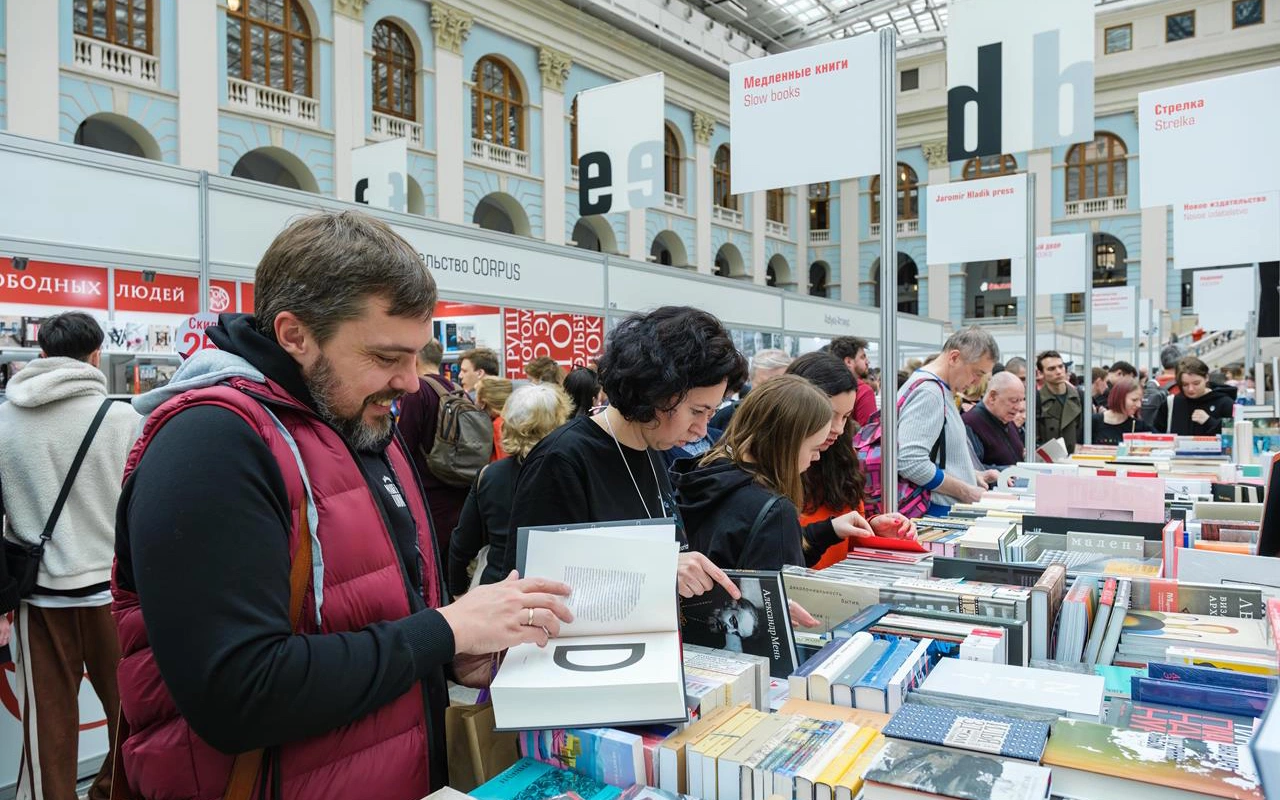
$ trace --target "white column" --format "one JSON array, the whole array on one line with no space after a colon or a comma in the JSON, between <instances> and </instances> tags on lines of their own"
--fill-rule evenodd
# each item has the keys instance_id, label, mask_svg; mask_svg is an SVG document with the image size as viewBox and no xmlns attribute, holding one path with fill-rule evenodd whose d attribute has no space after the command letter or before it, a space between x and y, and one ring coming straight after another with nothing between
<instances>
[{"instance_id":1,"label":"white column","mask_svg":"<svg viewBox=\"0 0 1280 800\"><path fill-rule=\"evenodd\" d=\"M696 230L695 237L695 255L693 261L699 273L710 274L714 271L715 254L711 252L712 192L712 157L709 144L714 131L715 120L702 112L695 112L693 123L695 142L695 184L696 206L694 210Z\"/></svg>"},{"instance_id":2,"label":"white column","mask_svg":"<svg viewBox=\"0 0 1280 800\"><path fill-rule=\"evenodd\" d=\"M630 259L645 263L649 256L649 249L646 234L646 209L632 209L627 212L627 254Z\"/></svg>"},{"instance_id":3,"label":"white column","mask_svg":"<svg viewBox=\"0 0 1280 800\"><path fill-rule=\"evenodd\" d=\"M347 6L336 4L334 16L334 106L333 110L335 155L334 166L335 192L339 200L354 201L354 191L352 167L352 149L365 144L366 97L363 42L364 38L364 26L359 6Z\"/></svg>"},{"instance_id":4,"label":"white column","mask_svg":"<svg viewBox=\"0 0 1280 800\"><path fill-rule=\"evenodd\" d=\"M435 57L436 67L435 100L437 199L440 221L462 224L466 222L464 218L464 160L469 132L460 124L465 106L461 49L474 21L471 15L438 1L431 4L432 26L435 36Z\"/></svg>"},{"instance_id":5,"label":"white column","mask_svg":"<svg viewBox=\"0 0 1280 800\"><path fill-rule=\"evenodd\" d=\"M1142 208L1140 233L1141 239L1141 297L1153 299L1157 311L1166 310L1168 305L1168 206Z\"/></svg>"},{"instance_id":6,"label":"white column","mask_svg":"<svg viewBox=\"0 0 1280 800\"><path fill-rule=\"evenodd\" d=\"M948 262L941 264L928 264L926 268L927 277L928 317L940 320L949 320L951 309L950 281L951 266ZM928 185L943 185L950 182L950 167L945 158L945 143L943 141L944 153L940 166L934 157L929 160ZM926 147L926 156L931 155Z\"/></svg>"},{"instance_id":7,"label":"white column","mask_svg":"<svg viewBox=\"0 0 1280 800\"><path fill-rule=\"evenodd\" d=\"M1052 196L1053 174L1052 153L1048 149L1028 153L1028 172L1035 177L1035 230L1028 234L1037 237L1052 235ZM1052 317L1052 295L1038 294L1035 305L1035 316L1038 328L1042 323L1046 330L1053 330L1057 326Z\"/></svg>"},{"instance_id":8,"label":"white column","mask_svg":"<svg viewBox=\"0 0 1280 800\"><path fill-rule=\"evenodd\" d=\"M7 127L9 132L54 141L59 140L59 50L60 32L70 38L72 31L59 32L59 3L15 0L5 4L7 40L6 68L7 72Z\"/></svg>"},{"instance_id":9,"label":"white column","mask_svg":"<svg viewBox=\"0 0 1280 800\"><path fill-rule=\"evenodd\" d=\"M748 272L754 284L765 285L766 281L765 256L765 244L767 211L766 204L766 191L757 191L752 194L750 228L751 240L750 266Z\"/></svg>"},{"instance_id":10,"label":"white column","mask_svg":"<svg viewBox=\"0 0 1280 800\"><path fill-rule=\"evenodd\" d=\"M845 303L858 304L860 283L862 278L859 249L860 199L860 182L856 179L839 182L840 283L840 299Z\"/></svg>"},{"instance_id":11,"label":"white column","mask_svg":"<svg viewBox=\"0 0 1280 800\"><path fill-rule=\"evenodd\" d=\"M180 165L188 168L205 170L215 174L219 171L218 138L219 81L225 79L209 66L217 63L218 40L209 32L217 29L218 0L190 0L175 5L177 26L178 144Z\"/></svg>"},{"instance_id":12,"label":"white column","mask_svg":"<svg viewBox=\"0 0 1280 800\"><path fill-rule=\"evenodd\" d=\"M794 187L795 203L795 212L790 228L792 234L797 244L796 257L796 263L791 265L793 275L800 276L807 280L810 261L808 248L809 240L808 185ZM833 282L837 276L831 273L828 277L829 282Z\"/></svg>"},{"instance_id":13,"label":"white column","mask_svg":"<svg viewBox=\"0 0 1280 800\"><path fill-rule=\"evenodd\" d=\"M565 190L567 174L565 152L565 110L564 84L571 68L571 61L568 55L544 46L539 52L539 64L542 81L542 122L544 202L544 240L552 244L564 244L566 240L566 207Z\"/></svg>"}]
</instances>

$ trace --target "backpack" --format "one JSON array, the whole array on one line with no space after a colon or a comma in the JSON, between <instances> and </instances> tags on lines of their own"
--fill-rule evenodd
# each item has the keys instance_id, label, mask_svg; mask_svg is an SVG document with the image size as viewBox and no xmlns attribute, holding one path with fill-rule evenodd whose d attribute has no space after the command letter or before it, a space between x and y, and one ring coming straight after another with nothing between
<instances>
[{"instance_id":1,"label":"backpack","mask_svg":"<svg viewBox=\"0 0 1280 800\"><path fill-rule=\"evenodd\" d=\"M451 486L462 487L470 486L482 469L490 462L494 449L493 422L488 413L475 404L462 389L450 391L437 381L427 377L424 381L435 390L439 397L436 433L430 452L424 454L427 468L437 479Z\"/></svg>"},{"instance_id":2,"label":"backpack","mask_svg":"<svg viewBox=\"0 0 1280 800\"><path fill-rule=\"evenodd\" d=\"M883 489L881 475L882 429L880 411L876 410L869 418L867 423L854 437L853 444L863 467L867 491L864 499L865 515L868 519L882 512L882 499ZM897 485L898 511L908 518L918 518L927 515L931 499L931 491L899 478ZM944 410L944 420L942 430L930 454L932 463L946 465L946 419ZM910 385L909 389L895 402L899 414L908 397L922 384L932 382L934 378L921 378ZM944 395L943 402L948 402Z\"/></svg>"},{"instance_id":3,"label":"backpack","mask_svg":"<svg viewBox=\"0 0 1280 800\"><path fill-rule=\"evenodd\" d=\"M1151 428L1155 429L1156 416L1162 403L1166 402L1170 397L1168 391L1160 386L1154 381L1148 381L1143 390L1142 405L1138 416Z\"/></svg>"}]
</instances>

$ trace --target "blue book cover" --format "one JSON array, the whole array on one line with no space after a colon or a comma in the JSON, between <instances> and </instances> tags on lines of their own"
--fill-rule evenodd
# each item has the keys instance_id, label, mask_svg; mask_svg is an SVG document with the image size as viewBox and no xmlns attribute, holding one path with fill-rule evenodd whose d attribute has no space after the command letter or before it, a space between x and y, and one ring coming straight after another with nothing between
<instances>
[{"instance_id":1,"label":"blue book cover","mask_svg":"<svg viewBox=\"0 0 1280 800\"><path fill-rule=\"evenodd\" d=\"M1050 724L993 714L964 712L950 708L908 702L897 712L883 730L884 736L941 746L952 747L1035 762L1040 760L1050 732Z\"/></svg>"},{"instance_id":2,"label":"blue book cover","mask_svg":"<svg viewBox=\"0 0 1280 800\"><path fill-rule=\"evenodd\" d=\"M593 728L589 729L556 729L521 731L518 739L520 755L561 768L573 770L603 783L622 788L645 782L644 741L640 735L611 728Z\"/></svg>"},{"instance_id":3,"label":"blue book cover","mask_svg":"<svg viewBox=\"0 0 1280 800\"><path fill-rule=\"evenodd\" d=\"M1149 678L1169 681L1203 685L1227 689L1238 689L1276 694L1278 681L1276 677L1238 672L1219 668L1165 663L1149 663L1147 672Z\"/></svg>"},{"instance_id":4,"label":"blue book cover","mask_svg":"<svg viewBox=\"0 0 1280 800\"><path fill-rule=\"evenodd\" d=\"M565 770L528 758L523 758L491 780L469 792L470 796L479 800L547 800L570 792L585 800L613 800L620 795L620 790L570 770Z\"/></svg>"},{"instance_id":5,"label":"blue book cover","mask_svg":"<svg viewBox=\"0 0 1280 800\"><path fill-rule=\"evenodd\" d=\"M862 677L854 687L866 687L882 689L887 685L892 676L910 655L916 644L914 640L894 638L885 653Z\"/></svg>"},{"instance_id":6,"label":"blue book cover","mask_svg":"<svg viewBox=\"0 0 1280 800\"><path fill-rule=\"evenodd\" d=\"M1220 689L1216 687L1139 677L1133 677L1131 692L1132 700L1137 703L1153 703L1178 706L1225 714L1257 717L1264 713L1271 696L1267 693L1238 689Z\"/></svg>"},{"instance_id":7,"label":"blue book cover","mask_svg":"<svg viewBox=\"0 0 1280 800\"><path fill-rule=\"evenodd\" d=\"M832 636L837 639L850 638L856 633L868 629L887 614L893 612L893 606L886 604L875 604L866 607L856 614L837 625L832 631Z\"/></svg>"}]
</instances>

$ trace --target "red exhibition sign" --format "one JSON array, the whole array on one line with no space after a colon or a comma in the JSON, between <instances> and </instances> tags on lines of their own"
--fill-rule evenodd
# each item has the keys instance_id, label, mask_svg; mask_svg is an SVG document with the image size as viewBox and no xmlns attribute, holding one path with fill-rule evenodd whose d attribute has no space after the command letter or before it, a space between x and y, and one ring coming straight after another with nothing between
<instances>
[{"instance_id":1,"label":"red exhibition sign","mask_svg":"<svg viewBox=\"0 0 1280 800\"><path fill-rule=\"evenodd\" d=\"M253 314L255 308L254 299L255 301L254 287L254 283L239 283L240 297L240 309L241 313Z\"/></svg>"},{"instance_id":2,"label":"red exhibition sign","mask_svg":"<svg viewBox=\"0 0 1280 800\"><path fill-rule=\"evenodd\" d=\"M21 270L14 267L13 259L0 257L0 302L22 304L106 310L108 306L108 273L106 268L64 264L24 259L25 265Z\"/></svg>"},{"instance_id":3,"label":"red exhibition sign","mask_svg":"<svg viewBox=\"0 0 1280 800\"><path fill-rule=\"evenodd\" d=\"M440 300L437 304L433 317L437 319L455 317L496 315L500 313L501 309L495 306L456 302L454 301Z\"/></svg>"},{"instance_id":4,"label":"red exhibition sign","mask_svg":"<svg viewBox=\"0 0 1280 800\"><path fill-rule=\"evenodd\" d=\"M210 285L208 304L208 311L215 314L236 312L237 308L236 297L236 282L229 281L211 280Z\"/></svg>"},{"instance_id":5,"label":"red exhibition sign","mask_svg":"<svg viewBox=\"0 0 1280 800\"><path fill-rule=\"evenodd\" d=\"M505 308L504 313L505 341L505 360L513 373L521 371L527 362L539 356L550 356L565 367L585 363L587 359L602 353L604 342L604 318L598 316Z\"/></svg>"},{"instance_id":6,"label":"red exhibition sign","mask_svg":"<svg viewBox=\"0 0 1280 800\"><path fill-rule=\"evenodd\" d=\"M182 276L116 269L113 291L116 311L191 315L199 312L199 278ZM153 280L146 280L146 275L151 275Z\"/></svg>"}]
</instances>

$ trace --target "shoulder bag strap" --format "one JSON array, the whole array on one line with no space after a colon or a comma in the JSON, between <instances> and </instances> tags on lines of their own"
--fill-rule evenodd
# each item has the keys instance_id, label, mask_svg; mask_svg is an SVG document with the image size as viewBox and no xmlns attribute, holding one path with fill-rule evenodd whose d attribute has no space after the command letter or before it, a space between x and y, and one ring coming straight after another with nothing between
<instances>
[{"instance_id":1,"label":"shoulder bag strap","mask_svg":"<svg viewBox=\"0 0 1280 800\"><path fill-rule=\"evenodd\" d=\"M754 538L761 528L767 515L776 503L781 499L781 495L773 495L762 507L754 520L749 533L748 538Z\"/></svg>"},{"instance_id":2,"label":"shoulder bag strap","mask_svg":"<svg viewBox=\"0 0 1280 800\"><path fill-rule=\"evenodd\" d=\"M102 402L85 435L82 440L52 509L40 538L42 545L51 539L58 520L68 498L77 475L87 454L88 450L108 411L113 401L108 398Z\"/></svg>"},{"instance_id":3,"label":"shoulder bag strap","mask_svg":"<svg viewBox=\"0 0 1280 800\"><path fill-rule=\"evenodd\" d=\"M434 378L434 376L421 376L426 383L431 386L441 399L442 399L448 396L452 393L439 381Z\"/></svg>"}]
</instances>

